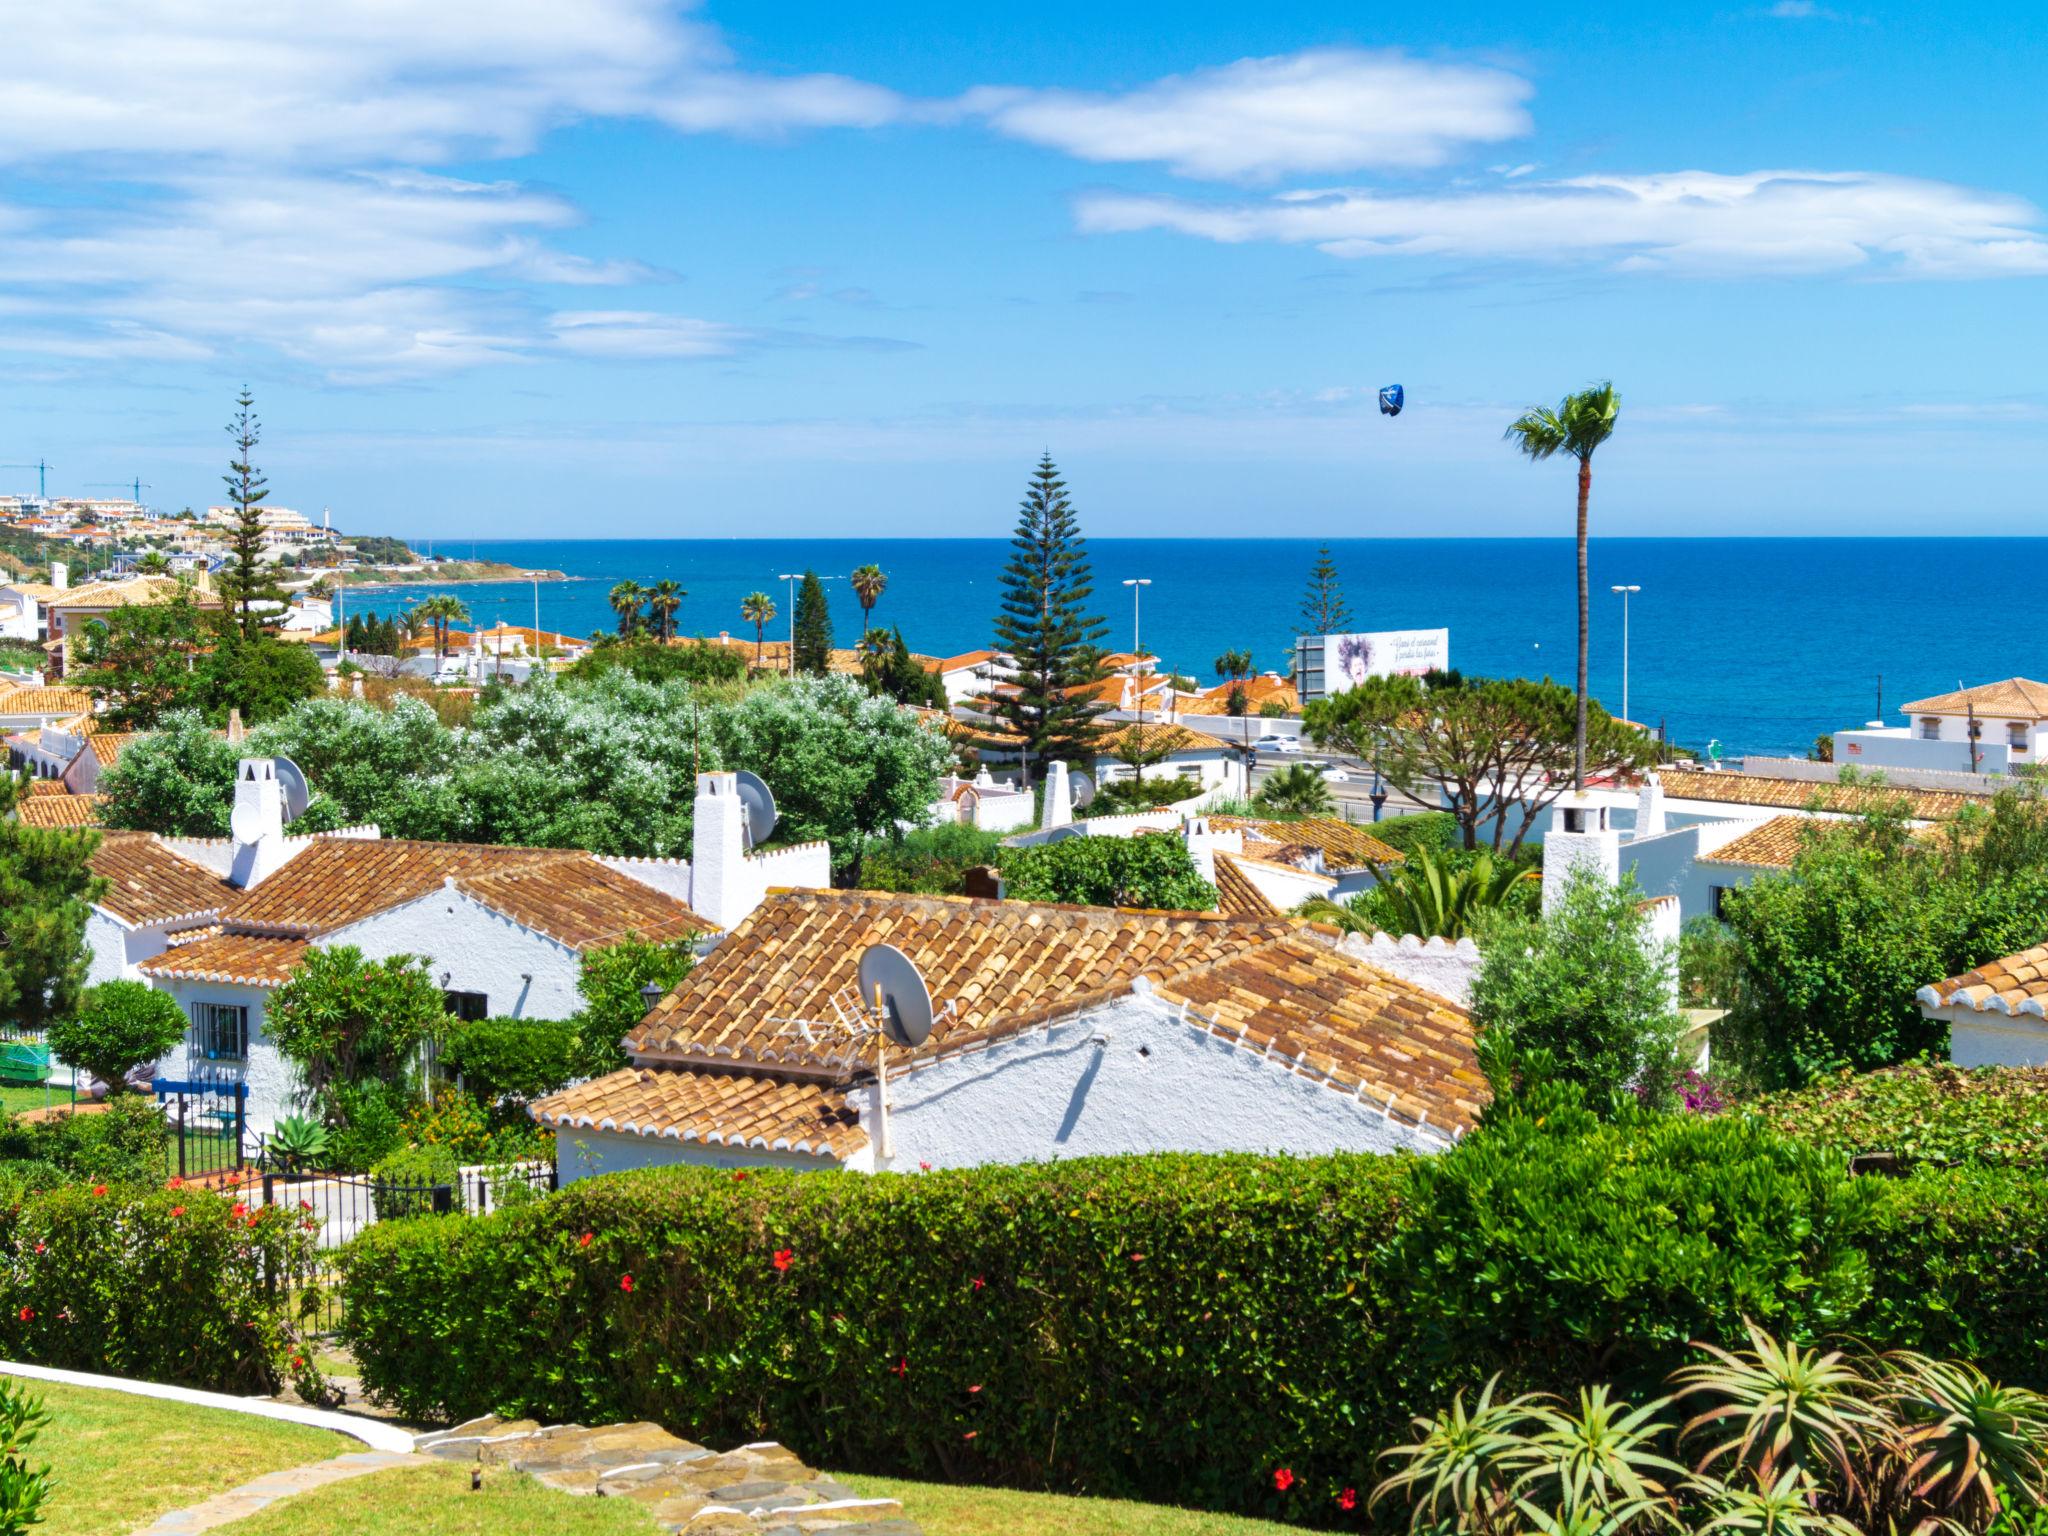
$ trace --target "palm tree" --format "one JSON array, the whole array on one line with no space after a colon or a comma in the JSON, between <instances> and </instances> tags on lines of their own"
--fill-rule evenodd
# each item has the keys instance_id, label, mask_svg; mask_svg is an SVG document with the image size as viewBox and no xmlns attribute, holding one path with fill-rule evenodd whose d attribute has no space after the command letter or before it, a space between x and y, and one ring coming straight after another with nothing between
<instances>
[{"instance_id":1,"label":"palm tree","mask_svg":"<svg viewBox=\"0 0 2048 1536\"><path fill-rule=\"evenodd\" d=\"M648 612L652 621L656 638L666 641L674 640L676 631L675 616L683 599L689 594L673 580L665 579L656 583L648 592L646 600Z\"/></svg>"},{"instance_id":2,"label":"palm tree","mask_svg":"<svg viewBox=\"0 0 2048 1536\"><path fill-rule=\"evenodd\" d=\"M422 628L430 628L434 636L437 661L446 660L450 627L453 623L470 621L470 610L457 598L445 593L427 598L414 606L408 614L408 625L416 635Z\"/></svg>"},{"instance_id":3,"label":"palm tree","mask_svg":"<svg viewBox=\"0 0 2048 1536\"><path fill-rule=\"evenodd\" d=\"M1577 539L1578 637L1577 658L1577 711L1574 751L1574 790L1583 791L1585 784L1587 685L1589 622L1588 547L1588 510L1593 452L1613 433L1618 416L1619 395L1610 380L1566 397L1555 411L1543 407L1531 408L1509 426L1505 436L1533 461L1543 461L1561 451L1578 460Z\"/></svg>"},{"instance_id":4,"label":"palm tree","mask_svg":"<svg viewBox=\"0 0 2048 1536\"><path fill-rule=\"evenodd\" d=\"M642 606L649 594L635 582L628 579L619 582L610 591L608 601L618 616L618 634L622 637L629 636L639 630L642 620Z\"/></svg>"},{"instance_id":5,"label":"palm tree","mask_svg":"<svg viewBox=\"0 0 2048 1536\"><path fill-rule=\"evenodd\" d=\"M754 624L757 632L757 643L756 666L760 667L766 624L773 621L777 615L777 609L771 597L764 592L756 591L743 598L741 608L743 621Z\"/></svg>"},{"instance_id":6,"label":"palm tree","mask_svg":"<svg viewBox=\"0 0 2048 1536\"><path fill-rule=\"evenodd\" d=\"M159 551L149 551L140 557L136 565L137 573L145 575L160 575L169 572L169 563L167 557Z\"/></svg>"},{"instance_id":7,"label":"palm tree","mask_svg":"<svg viewBox=\"0 0 2048 1536\"><path fill-rule=\"evenodd\" d=\"M1327 783L1318 769L1306 763L1296 763L1280 769L1269 776L1254 798L1254 804L1259 807L1306 816L1331 816L1336 808Z\"/></svg>"},{"instance_id":8,"label":"palm tree","mask_svg":"<svg viewBox=\"0 0 2048 1536\"><path fill-rule=\"evenodd\" d=\"M1532 900L1541 875L1484 851L1467 863L1455 864L1428 847L1419 847L1400 865L1374 869L1378 884L1339 903L1326 898L1311 898L1294 909L1295 916L1336 926L1346 932L1370 932L1380 928L1394 933L1454 940L1470 936L1486 914Z\"/></svg>"},{"instance_id":9,"label":"palm tree","mask_svg":"<svg viewBox=\"0 0 2048 1536\"><path fill-rule=\"evenodd\" d=\"M888 578L878 565L864 564L854 570L849 579L863 613L862 628L865 633L871 626L871 613L886 587Z\"/></svg>"},{"instance_id":10,"label":"palm tree","mask_svg":"<svg viewBox=\"0 0 2048 1536\"><path fill-rule=\"evenodd\" d=\"M894 654L894 638L889 631L877 627L866 630L856 649L860 656L863 681L873 691L880 692L885 670Z\"/></svg>"},{"instance_id":11,"label":"palm tree","mask_svg":"<svg viewBox=\"0 0 2048 1536\"><path fill-rule=\"evenodd\" d=\"M1233 649L1220 654L1214 662L1214 671L1237 686L1253 675L1253 658L1249 652ZM1251 779L1256 754L1251 744L1250 729L1250 711L1248 701L1237 712L1243 717L1244 793L1251 794ZM1245 698L1240 688L1233 690L1232 701Z\"/></svg>"}]
</instances>

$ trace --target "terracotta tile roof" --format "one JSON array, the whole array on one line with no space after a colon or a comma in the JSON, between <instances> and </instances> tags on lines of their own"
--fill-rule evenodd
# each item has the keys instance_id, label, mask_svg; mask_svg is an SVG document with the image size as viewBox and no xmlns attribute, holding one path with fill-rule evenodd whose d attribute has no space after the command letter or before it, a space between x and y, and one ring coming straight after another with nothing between
<instances>
[{"instance_id":1,"label":"terracotta tile roof","mask_svg":"<svg viewBox=\"0 0 2048 1536\"><path fill-rule=\"evenodd\" d=\"M657 942L717 932L717 927L671 896L585 857L547 859L458 879L457 888L520 923L580 950L618 942L629 934Z\"/></svg>"},{"instance_id":2,"label":"terracotta tile roof","mask_svg":"<svg viewBox=\"0 0 2048 1536\"><path fill-rule=\"evenodd\" d=\"M2048 721L2048 684L2017 677L1935 696L1906 704L1902 707L1907 714L1926 715L1966 716L1973 709L1978 716Z\"/></svg>"},{"instance_id":3,"label":"terracotta tile roof","mask_svg":"<svg viewBox=\"0 0 2048 1536\"><path fill-rule=\"evenodd\" d=\"M1288 1058L1299 1071L1320 1077L1374 1105L1390 1105L1396 1116L1448 1132L1469 1130L1491 1095L1475 1058L1470 1016L1453 1004L1304 934L1181 972L1154 984L1157 994L1168 1002L1183 1003L1223 1027L1239 1031L1239 1044L1273 1058Z\"/></svg>"},{"instance_id":4,"label":"terracotta tile roof","mask_svg":"<svg viewBox=\"0 0 2048 1536\"><path fill-rule=\"evenodd\" d=\"M1209 826L1217 832L1237 831L1245 835L1247 855L1253 855L1252 841L1276 846L1276 851L1254 855L1278 860L1287 848L1304 847L1321 850L1327 870L1334 871L1362 869L1373 864L1399 864L1404 856L1360 826L1333 818L1305 818L1293 821L1230 817L1211 817Z\"/></svg>"},{"instance_id":5,"label":"terracotta tile roof","mask_svg":"<svg viewBox=\"0 0 2048 1536\"><path fill-rule=\"evenodd\" d=\"M110 767L116 764L125 748L145 733L139 732L93 732L87 736L87 745L102 767Z\"/></svg>"},{"instance_id":6,"label":"terracotta tile roof","mask_svg":"<svg viewBox=\"0 0 2048 1536\"><path fill-rule=\"evenodd\" d=\"M1135 722L1121 729L1105 728L1097 745L1098 755L1110 757L1138 742L1148 751L1156 751L1163 747L1169 754L1197 751L1232 750L1232 744L1218 737L1193 731L1175 724L1163 724L1147 721L1141 725Z\"/></svg>"},{"instance_id":7,"label":"terracotta tile roof","mask_svg":"<svg viewBox=\"0 0 2048 1536\"><path fill-rule=\"evenodd\" d=\"M1744 832L1717 850L1699 855L1696 862L1770 868L1788 868L1807 845L1817 823L1814 818L1794 815L1775 816Z\"/></svg>"},{"instance_id":8,"label":"terracotta tile roof","mask_svg":"<svg viewBox=\"0 0 2048 1536\"><path fill-rule=\"evenodd\" d=\"M1150 653L1137 653L1111 653L1100 657L1100 665L1113 670L1142 663L1158 664L1160 658Z\"/></svg>"},{"instance_id":9,"label":"terracotta tile roof","mask_svg":"<svg viewBox=\"0 0 2048 1536\"><path fill-rule=\"evenodd\" d=\"M531 1113L541 1124L572 1129L587 1128L715 1145L806 1153L842 1162L869 1144L855 1112L846 1105L843 1091L815 1082L793 1082L762 1075L679 1069L657 1070L630 1068L567 1089L533 1103Z\"/></svg>"},{"instance_id":10,"label":"terracotta tile roof","mask_svg":"<svg viewBox=\"0 0 2048 1536\"><path fill-rule=\"evenodd\" d=\"M62 796L72 793L62 780L38 777L28 781L25 792L29 796Z\"/></svg>"},{"instance_id":11,"label":"terracotta tile roof","mask_svg":"<svg viewBox=\"0 0 2048 1536\"><path fill-rule=\"evenodd\" d=\"M983 649L936 660L928 669L943 673L977 667L997 658L1000 653L994 650Z\"/></svg>"},{"instance_id":12,"label":"terracotta tile roof","mask_svg":"<svg viewBox=\"0 0 2048 1536\"><path fill-rule=\"evenodd\" d=\"M148 976L227 982L274 988L289 979L309 946L304 939L269 937L225 933L174 947L139 964L138 969Z\"/></svg>"},{"instance_id":13,"label":"terracotta tile roof","mask_svg":"<svg viewBox=\"0 0 2048 1536\"><path fill-rule=\"evenodd\" d=\"M1299 698L1294 685L1286 679L1262 676L1254 678L1243 684L1246 693L1248 713L1256 716L1261 705L1270 701L1280 702L1291 711L1299 707ZM1203 692L1197 699L1185 701L1180 706L1183 713L1205 715L1227 715L1233 683L1226 682Z\"/></svg>"},{"instance_id":14,"label":"terracotta tile roof","mask_svg":"<svg viewBox=\"0 0 2048 1536\"><path fill-rule=\"evenodd\" d=\"M1921 988L1916 998L1929 1009L1964 1008L1980 1012L2048 1017L2048 942L1984 964L1963 975Z\"/></svg>"},{"instance_id":15,"label":"terracotta tile roof","mask_svg":"<svg viewBox=\"0 0 2048 1536\"><path fill-rule=\"evenodd\" d=\"M169 850L152 834L112 831L104 836L89 860L92 871L109 882L98 904L126 923L137 924L213 914L239 893L215 873Z\"/></svg>"},{"instance_id":16,"label":"terracotta tile roof","mask_svg":"<svg viewBox=\"0 0 2048 1536\"><path fill-rule=\"evenodd\" d=\"M92 695L83 689L49 686L34 687L16 686L0 692L0 716L31 714L60 716L89 715L93 707Z\"/></svg>"},{"instance_id":17,"label":"terracotta tile roof","mask_svg":"<svg viewBox=\"0 0 2048 1536\"><path fill-rule=\"evenodd\" d=\"M860 953L871 943L888 942L905 951L922 972L938 1010L953 1009L915 1056L929 1056L969 1041L1007 1033L1123 987L1139 974L1161 974L1290 932L1284 921L860 892L807 891L772 894L651 1011L625 1043L635 1057L732 1065L748 1063L845 1077L858 1068L841 1037L823 1035L808 1043L788 1020L834 1020L836 1000L852 995Z\"/></svg>"},{"instance_id":18,"label":"terracotta tile roof","mask_svg":"<svg viewBox=\"0 0 2048 1536\"><path fill-rule=\"evenodd\" d=\"M38 795L22 799L15 808L16 819L24 826L51 828L90 828L100 826L105 796L95 795Z\"/></svg>"},{"instance_id":19,"label":"terracotta tile roof","mask_svg":"<svg viewBox=\"0 0 2048 1536\"><path fill-rule=\"evenodd\" d=\"M1969 806L1988 806L1989 794L1917 789L1901 785L1854 785L1779 778L1728 771L1665 771L1660 776L1666 798L1787 809L1816 809L1849 815L1906 801L1912 819L1937 820L1953 815Z\"/></svg>"},{"instance_id":20,"label":"terracotta tile roof","mask_svg":"<svg viewBox=\"0 0 2048 1536\"><path fill-rule=\"evenodd\" d=\"M589 860L589 855L574 851L399 840L316 839L268 878L242 894L223 911L223 922L230 930L313 937L421 897L446 881L539 862Z\"/></svg>"},{"instance_id":21,"label":"terracotta tile roof","mask_svg":"<svg viewBox=\"0 0 2048 1536\"><path fill-rule=\"evenodd\" d=\"M168 602L183 592L201 606L219 606L218 599L199 592L195 588L172 577L156 576L138 576L132 578L91 584L71 589L50 599L45 606L55 610L82 608L98 609Z\"/></svg>"},{"instance_id":22,"label":"terracotta tile roof","mask_svg":"<svg viewBox=\"0 0 2048 1536\"><path fill-rule=\"evenodd\" d=\"M1216 879L1215 884L1218 894L1217 909L1228 917L1278 917L1280 911L1245 874L1234 856L1219 851L1215 856Z\"/></svg>"}]
</instances>

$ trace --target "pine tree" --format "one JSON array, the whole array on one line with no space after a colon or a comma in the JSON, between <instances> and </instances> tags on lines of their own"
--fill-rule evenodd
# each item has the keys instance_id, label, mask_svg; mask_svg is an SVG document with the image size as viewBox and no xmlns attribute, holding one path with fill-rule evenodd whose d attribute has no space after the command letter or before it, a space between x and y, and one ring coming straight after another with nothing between
<instances>
[{"instance_id":1,"label":"pine tree","mask_svg":"<svg viewBox=\"0 0 2048 1536\"><path fill-rule=\"evenodd\" d=\"M1336 567L1328 546L1321 546L1310 575L1301 610L1304 632L1311 635L1324 635L1344 632L1350 625L1350 616L1343 594Z\"/></svg>"},{"instance_id":2,"label":"pine tree","mask_svg":"<svg viewBox=\"0 0 2048 1536\"><path fill-rule=\"evenodd\" d=\"M100 838L92 831L35 828L0 814L0 929L8 938L0 948L0 1009L25 1032L40 1032L50 1019L73 1012L86 982L91 953L84 940L92 903L103 893L106 882L93 874L88 861ZM10 811L27 782L10 776L0 786L0 801Z\"/></svg>"},{"instance_id":3,"label":"pine tree","mask_svg":"<svg viewBox=\"0 0 2048 1536\"><path fill-rule=\"evenodd\" d=\"M243 636L253 639L261 633L261 623L253 608L258 601L284 602L284 593L263 558L264 548L260 505L268 495L266 479L253 464L253 451L260 440L260 422L253 412L253 395L245 388L236 400L236 413L226 428L235 448L225 480L235 511L235 524L228 538L229 562L221 571L221 592L238 615Z\"/></svg>"},{"instance_id":4,"label":"pine tree","mask_svg":"<svg viewBox=\"0 0 2048 1536\"><path fill-rule=\"evenodd\" d=\"M833 637L828 604L822 583L813 571L806 570L798 590L794 621L794 667L797 672L822 676L828 669Z\"/></svg>"},{"instance_id":5,"label":"pine tree","mask_svg":"<svg viewBox=\"0 0 2048 1536\"><path fill-rule=\"evenodd\" d=\"M997 642L1015 661L1014 691L994 699L992 710L1025 739L1025 772L1028 780L1033 764L1063 759L1074 763L1094 757L1094 719L1106 707L1085 693L1076 692L1104 675L1092 649L1108 635L1107 623L1086 609L1093 592L1091 570L1075 512L1048 452L1035 470L1020 508L1011 557L1001 578L1004 591L995 625Z\"/></svg>"}]
</instances>

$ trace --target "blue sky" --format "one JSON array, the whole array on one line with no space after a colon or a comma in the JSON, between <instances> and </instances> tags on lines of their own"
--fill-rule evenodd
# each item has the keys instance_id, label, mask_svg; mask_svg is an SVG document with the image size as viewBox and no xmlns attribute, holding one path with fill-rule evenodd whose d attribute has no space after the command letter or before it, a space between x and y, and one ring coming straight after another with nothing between
<instances>
[{"instance_id":1,"label":"blue sky","mask_svg":"<svg viewBox=\"0 0 2048 1536\"><path fill-rule=\"evenodd\" d=\"M1609 534L2037 532L2048 473L2048 229L2038 22L2019 4L1357 5L667 5L654 0L337 0L251 9L206 0L81 0L16 16L0 98L0 461L50 459L55 491L142 476L158 504L217 501L222 421L242 382L258 393L275 499L356 529L436 536L1003 534L1029 463L1050 447L1097 534L1568 533L1569 472L1518 463L1498 439L1518 407L1610 375L1624 391L1622 430L1600 457L1595 526ZM1398 379L1411 407L1395 422L1376 415L1373 391Z\"/></svg>"}]
</instances>

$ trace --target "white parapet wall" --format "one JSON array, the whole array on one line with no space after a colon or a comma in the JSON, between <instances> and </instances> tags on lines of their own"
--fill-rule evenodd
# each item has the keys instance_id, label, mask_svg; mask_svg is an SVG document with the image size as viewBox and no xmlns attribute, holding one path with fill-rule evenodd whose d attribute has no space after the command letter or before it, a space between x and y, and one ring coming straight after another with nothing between
<instances>
[{"instance_id":1,"label":"white parapet wall","mask_svg":"<svg viewBox=\"0 0 2048 1536\"><path fill-rule=\"evenodd\" d=\"M1466 1009L1470 1006L1473 980L1481 962L1480 951L1470 938L1451 941L1438 937L1425 939L1412 935L1397 937L1378 932L1370 936L1349 933L1338 943L1339 950L1358 957L1375 968L1437 994Z\"/></svg>"}]
</instances>

